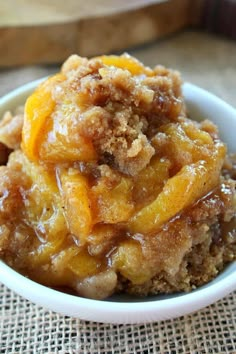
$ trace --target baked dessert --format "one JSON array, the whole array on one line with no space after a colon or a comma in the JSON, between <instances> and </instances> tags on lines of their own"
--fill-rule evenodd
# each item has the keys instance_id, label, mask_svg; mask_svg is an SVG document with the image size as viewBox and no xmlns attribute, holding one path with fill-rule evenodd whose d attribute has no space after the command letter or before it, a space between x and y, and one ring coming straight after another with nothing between
<instances>
[{"instance_id":1,"label":"baked dessert","mask_svg":"<svg viewBox=\"0 0 236 354\"><path fill-rule=\"evenodd\" d=\"M125 53L121 56L104 56L88 60L73 54L62 66L61 72L43 82L27 100L23 111L16 114L6 113L0 124L1 159L0 176L0 257L13 268L36 281L51 287L67 288L84 297L103 299L116 292L124 292L145 296L150 294L189 291L211 280L230 262L236 259L235 214L236 208L235 185L235 163L226 154L226 146L219 138L217 127L209 121L195 122L188 117L181 90L181 79L179 73L161 66L150 69Z\"/></svg>"}]
</instances>

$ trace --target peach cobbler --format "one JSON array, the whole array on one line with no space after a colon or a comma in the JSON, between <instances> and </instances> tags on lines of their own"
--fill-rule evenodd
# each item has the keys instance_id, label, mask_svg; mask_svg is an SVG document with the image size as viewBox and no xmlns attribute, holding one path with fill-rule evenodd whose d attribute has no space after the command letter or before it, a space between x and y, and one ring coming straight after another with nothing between
<instances>
[{"instance_id":1,"label":"peach cobbler","mask_svg":"<svg viewBox=\"0 0 236 354\"><path fill-rule=\"evenodd\" d=\"M104 56L88 59L73 55L62 66L61 72L41 83L27 100L24 109L14 114L6 112L0 124L0 258L18 271L36 281L51 287L70 289L81 296L100 299L105 298L116 292L125 292L140 295L188 291L209 281L229 262L236 259L235 214L236 208L235 185L235 162L226 155L226 145L220 140L216 126L208 120L197 122L188 118L181 90L181 80L179 73L161 66L150 69L131 56L126 54L121 56Z\"/></svg>"}]
</instances>

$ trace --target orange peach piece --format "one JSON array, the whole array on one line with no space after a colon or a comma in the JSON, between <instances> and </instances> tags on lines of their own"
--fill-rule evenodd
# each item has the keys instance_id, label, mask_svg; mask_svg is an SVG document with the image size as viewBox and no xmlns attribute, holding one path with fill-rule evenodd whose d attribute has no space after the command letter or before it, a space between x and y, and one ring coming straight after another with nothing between
<instances>
[{"instance_id":1,"label":"orange peach piece","mask_svg":"<svg viewBox=\"0 0 236 354\"><path fill-rule=\"evenodd\" d=\"M100 59L103 63L104 64L108 66L113 66L119 68L128 70L132 75L141 75L143 74L149 76L154 76L155 74L149 67L145 67L141 62L125 53L124 55L120 56L113 55L107 56L101 56L96 59Z\"/></svg>"},{"instance_id":2,"label":"orange peach piece","mask_svg":"<svg viewBox=\"0 0 236 354\"><path fill-rule=\"evenodd\" d=\"M78 278L82 279L93 275L97 273L101 265L100 261L94 257L89 255L86 251L78 251L77 254L72 257L67 262L67 266Z\"/></svg>"},{"instance_id":3,"label":"orange peach piece","mask_svg":"<svg viewBox=\"0 0 236 354\"><path fill-rule=\"evenodd\" d=\"M77 134L76 137L76 144L68 138L58 133L56 139L53 141L47 142L49 141L44 141L40 148L40 159L48 163L62 163L78 161L92 161L96 160L96 152L91 141L90 141L84 137ZM70 133L73 134L73 132Z\"/></svg>"},{"instance_id":4,"label":"orange peach piece","mask_svg":"<svg viewBox=\"0 0 236 354\"><path fill-rule=\"evenodd\" d=\"M165 126L162 130L168 137L168 142L166 148L166 152L168 156L170 156L171 160L174 160L176 165L179 166L194 163L198 161L202 158L203 159L207 156L211 156L211 151L215 149L213 141L209 134L200 130L192 124L187 126L183 124L176 124L170 123Z\"/></svg>"},{"instance_id":5,"label":"orange peach piece","mask_svg":"<svg viewBox=\"0 0 236 354\"><path fill-rule=\"evenodd\" d=\"M88 185L86 177L82 176L79 172L73 169L69 169L69 173L63 172L60 177L62 194L65 205L65 212L70 232L78 238L81 244L85 243L90 232L92 228L92 218L90 206L90 202L88 192Z\"/></svg>"},{"instance_id":6,"label":"orange peach piece","mask_svg":"<svg viewBox=\"0 0 236 354\"><path fill-rule=\"evenodd\" d=\"M153 202L142 209L135 215L131 219L129 223L129 230L133 233L150 233L156 230L166 222L187 207L195 202L213 189L218 184L221 169L225 155L225 147L222 143L218 145L216 154L211 157L211 160L207 161L201 160L194 164L188 165L183 167L178 174L168 180L162 191Z\"/></svg>"},{"instance_id":7,"label":"orange peach piece","mask_svg":"<svg viewBox=\"0 0 236 354\"><path fill-rule=\"evenodd\" d=\"M31 230L37 233L41 238L42 242L41 245L36 237L32 238L32 250L27 253L27 258L31 264L38 265L43 264L50 261L50 257L54 254L58 252L68 233L68 230L62 209L61 200L54 173L46 168L31 161L19 150L11 154L11 157L9 161L10 164L18 164L24 174L28 177L30 193L26 193L24 198L25 208L24 213L27 223ZM39 246L35 250L35 243Z\"/></svg>"},{"instance_id":8,"label":"orange peach piece","mask_svg":"<svg viewBox=\"0 0 236 354\"><path fill-rule=\"evenodd\" d=\"M55 103L52 98L51 91L52 86L57 82L62 82L65 76L61 74L57 74L49 79L42 83L26 101L25 110L24 121L22 135L22 148L30 160L35 161L38 157L38 150L40 145L46 134L45 129L45 125L47 121L54 109Z\"/></svg>"},{"instance_id":9,"label":"orange peach piece","mask_svg":"<svg viewBox=\"0 0 236 354\"><path fill-rule=\"evenodd\" d=\"M135 176L133 192L133 197L136 203L136 207L140 208L149 202L155 199L162 189L169 177L169 170L171 165L170 160L163 158L159 158L154 157L148 166L139 172L138 176Z\"/></svg>"},{"instance_id":10,"label":"orange peach piece","mask_svg":"<svg viewBox=\"0 0 236 354\"><path fill-rule=\"evenodd\" d=\"M141 284L150 279L151 275L151 271L148 267L146 262L144 262L141 246L137 241L131 240L123 241L118 247L112 258L112 264L115 269L122 275L126 278L130 280L134 284Z\"/></svg>"},{"instance_id":11,"label":"orange peach piece","mask_svg":"<svg viewBox=\"0 0 236 354\"><path fill-rule=\"evenodd\" d=\"M92 199L95 203L97 211L97 215L96 222L102 222L106 223L113 224L126 221L131 217L134 207L132 201L132 181L128 178L122 177L120 182L113 188L108 189L105 183L102 181L92 188L92 194L91 192Z\"/></svg>"},{"instance_id":12,"label":"orange peach piece","mask_svg":"<svg viewBox=\"0 0 236 354\"><path fill-rule=\"evenodd\" d=\"M28 254L26 258L28 259L29 263L35 266L43 265L43 264L51 262L50 261L51 257L52 257L59 252L61 248L64 241L64 238L59 238L58 236L58 238L51 242L42 243L40 246L33 251Z\"/></svg>"}]
</instances>

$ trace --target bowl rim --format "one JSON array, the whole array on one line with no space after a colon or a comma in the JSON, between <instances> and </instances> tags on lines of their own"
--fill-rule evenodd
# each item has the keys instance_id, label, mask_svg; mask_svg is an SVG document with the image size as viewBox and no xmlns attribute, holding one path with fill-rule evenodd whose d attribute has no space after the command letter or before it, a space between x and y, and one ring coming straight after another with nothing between
<instances>
[{"instance_id":1,"label":"bowl rim","mask_svg":"<svg viewBox=\"0 0 236 354\"><path fill-rule=\"evenodd\" d=\"M194 290L187 293L182 292L175 296L169 299L161 299L146 301L134 301L130 302L126 301L125 302L104 300L91 299L65 293L46 286L32 280L16 271L1 260L0 261L0 268L1 272L5 272L5 277L0 277L5 279L6 283L8 283L14 278L17 282L21 282L21 284L17 284L20 288L25 289L25 286L30 285L36 287L34 291L38 291L47 289L47 294L56 292L59 297L67 297L71 300L73 299L77 301L78 299L83 302L88 302L92 307L94 303L104 304L106 308L110 306L113 308L114 305L119 307L119 311L120 309L127 310L127 309L135 311L136 305L145 304L146 309L153 308L153 304L159 303L159 302L163 305L167 304L171 306L171 303L174 299L179 305L183 303L186 305L186 298L189 303L196 297L196 293L201 299L201 297L211 293L213 288L215 292L214 297L217 297L217 291L223 288L225 293L228 293L228 291L233 291L236 286L236 266L233 272L225 276L222 276L224 272L226 272L231 266L236 265L236 262L232 262L229 266L214 279L206 284ZM221 275L221 279L217 280ZM176 302L174 305L176 306Z\"/></svg>"},{"instance_id":2,"label":"bowl rim","mask_svg":"<svg viewBox=\"0 0 236 354\"><path fill-rule=\"evenodd\" d=\"M89 299L78 296L67 294L40 284L22 275L8 266L4 262L0 260L0 281L13 290L32 301L51 309L57 308L66 304L75 308L75 312L81 309L91 312L96 311L97 315L88 316L77 314L77 317L99 321L99 315L106 318L100 322L119 323L132 323L145 322L140 320L141 316L158 318L153 312L159 313L160 319L177 317L192 312L210 304L225 296L236 289L236 262L232 262L228 268L233 268L232 272L228 274L226 270L219 274L215 279L203 286L198 288L194 291L187 293L181 293L166 299L157 299L145 301L133 301L127 302ZM219 105L233 115L233 119L236 119L236 110L227 103L222 100L211 93L199 87L189 83L184 83L183 90L185 93L189 90L195 95L205 96L215 104ZM45 77L21 86L0 98L0 106L8 104L13 101L19 96L26 95L47 77ZM120 320L122 315L127 313L131 315L132 319L124 322ZM167 308L169 312L173 310L178 314L165 316ZM52 298L55 306L47 306L48 302L48 298ZM114 321L108 316L104 316L104 312L106 314L112 313L114 317ZM73 315L71 311L64 311L62 309L61 313ZM40 299L36 299L40 293Z\"/></svg>"}]
</instances>

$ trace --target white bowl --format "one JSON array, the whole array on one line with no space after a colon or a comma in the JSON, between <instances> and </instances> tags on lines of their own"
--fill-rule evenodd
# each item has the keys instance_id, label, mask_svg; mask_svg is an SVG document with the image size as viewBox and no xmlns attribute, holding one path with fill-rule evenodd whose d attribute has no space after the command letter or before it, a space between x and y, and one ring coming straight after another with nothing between
<instances>
[{"instance_id":1,"label":"white bowl","mask_svg":"<svg viewBox=\"0 0 236 354\"><path fill-rule=\"evenodd\" d=\"M67 315L93 321L112 323L142 323L173 318L193 312L202 308L212 303L225 296L236 289L236 262L231 263L227 268L212 281L205 285L189 293L182 293L163 296L163 295L141 298L125 295L116 295L105 301L87 299L63 293L41 285L21 275L0 261L0 281L19 294L35 303L43 306L48 309ZM230 151L236 151L236 142L235 138L236 126L236 111L223 101L208 92L193 85L186 83L183 88L188 110L192 118L196 119L203 119L208 118L217 124L220 130L222 140L227 143ZM21 87L7 95L0 100L0 116L7 110L12 110L16 107L24 102L26 98L39 83L41 79Z\"/></svg>"}]
</instances>

